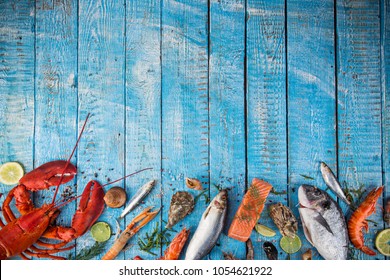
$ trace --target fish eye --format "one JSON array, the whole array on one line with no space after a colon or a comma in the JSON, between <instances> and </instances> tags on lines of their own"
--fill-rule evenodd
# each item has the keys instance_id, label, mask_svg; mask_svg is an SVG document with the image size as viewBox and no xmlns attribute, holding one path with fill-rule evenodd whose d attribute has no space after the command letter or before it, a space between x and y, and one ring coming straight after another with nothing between
<instances>
[{"instance_id":1,"label":"fish eye","mask_svg":"<svg viewBox=\"0 0 390 280\"><path fill-rule=\"evenodd\" d=\"M221 198L222 201L225 201L227 199L226 195L222 195Z\"/></svg>"}]
</instances>

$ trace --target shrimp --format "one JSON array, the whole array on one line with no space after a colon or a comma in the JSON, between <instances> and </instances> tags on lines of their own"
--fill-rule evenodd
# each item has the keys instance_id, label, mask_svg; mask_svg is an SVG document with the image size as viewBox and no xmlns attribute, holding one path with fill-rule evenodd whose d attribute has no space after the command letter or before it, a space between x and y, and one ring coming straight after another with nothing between
<instances>
[{"instance_id":1,"label":"shrimp","mask_svg":"<svg viewBox=\"0 0 390 280\"><path fill-rule=\"evenodd\" d=\"M181 232L177 234L171 242L169 246L165 251L163 256L159 259L162 260L178 260L178 259L183 248L189 236L190 232L190 231L185 228L183 228Z\"/></svg>"},{"instance_id":2,"label":"shrimp","mask_svg":"<svg viewBox=\"0 0 390 280\"><path fill-rule=\"evenodd\" d=\"M375 256L377 254L373 250L368 247L364 245L364 240L363 233L362 229L364 228L367 233L368 231L368 223L366 219L368 217L375 212L376 202L383 192L384 186L382 186L372 190L365 199L351 216L351 217L348 223L348 230L350 239L352 243L356 248L360 250L366 254L371 256Z\"/></svg>"}]
</instances>

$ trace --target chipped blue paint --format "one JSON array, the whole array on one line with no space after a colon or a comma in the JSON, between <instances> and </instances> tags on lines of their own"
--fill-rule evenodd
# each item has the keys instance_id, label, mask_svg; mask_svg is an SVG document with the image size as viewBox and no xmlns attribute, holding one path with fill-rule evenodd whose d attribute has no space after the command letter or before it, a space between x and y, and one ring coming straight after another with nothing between
<instances>
[{"instance_id":1,"label":"chipped blue paint","mask_svg":"<svg viewBox=\"0 0 390 280\"><path fill-rule=\"evenodd\" d=\"M348 186L355 188L362 184L368 188L385 184L386 190L380 205L389 193L389 50L389 1L345 0L304 1L292 0L228 0L224 1L156 0L140 1L88 0L44 1L21 0L13 4L4 0L0 5L0 161L20 161L28 172L44 162L68 157L87 114L92 114L76 155L72 160L78 167L78 177L68 185L79 195L89 180L95 179L103 184L140 169L150 167L154 168L114 185L125 187L129 199L147 180L156 179L157 185L140 206L119 223L122 229L145 205L162 206L160 215L131 240L129 248L119 255L117 259L131 259L137 255L149 260L157 257L138 250L137 239L152 231L157 222L164 228L172 195L179 190L187 190L195 197L201 192L185 188L184 177L194 177L201 180L206 191L199 199L193 212L174 227L175 232L186 226L194 233L201 215L207 206L206 197L214 197L217 192L216 186L231 188L229 195L230 208L227 223L218 244L207 258L222 259L222 251L233 253L237 258L245 258L245 244L226 237L230 222L254 176L269 181L279 194L271 193L259 222L277 230L268 214L268 206L277 202L288 203L298 218L296 189L303 183L314 184L325 189L319 170L319 161L325 161ZM304 244L300 252L289 256L279 248L280 232L273 238L266 238L253 231L251 238L254 244L256 259L266 259L262 247L263 241L273 241L279 250L279 259L300 259L303 251L310 247L300 225L299 234ZM115 220L123 209L106 209L98 221L108 221L115 235L117 231ZM57 255L75 254L95 243L88 233L77 239L74 250ZM59 224L69 226L77 205L75 201L64 208L58 219ZM365 238L370 245L377 231L385 227L379 210L370 219L377 223ZM36 205L51 201L52 189L35 194ZM166 250L164 246L152 251L159 256ZM7 193L9 187L0 184L0 193ZM351 212L341 203L347 218ZM361 259L371 259L359 253L354 256Z\"/></svg>"}]
</instances>

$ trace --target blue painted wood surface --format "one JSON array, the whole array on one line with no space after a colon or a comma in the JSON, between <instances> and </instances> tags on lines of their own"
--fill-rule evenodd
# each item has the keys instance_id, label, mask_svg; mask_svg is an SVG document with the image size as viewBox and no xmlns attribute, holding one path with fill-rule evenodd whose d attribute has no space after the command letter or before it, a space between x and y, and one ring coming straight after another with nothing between
<instances>
[{"instance_id":1,"label":"blue painted wood surface","mask_svg":"<svg viewBox=\"0 0 390 280\"><path fill-rule=\"evenodd\" d=\"M381 207L388 196L390 181L389 32L390 1L368 0L348 1L340 0L312 1L290 0L158 1L68 0L62 1L25 0L21 1L0 1L0 162L19 161L27 172L47 161L68 157L87 114L92 113L73 161L78 167L78 174L74 181L61 187L60 193L69 190L80 195L88 181L96 180L103 184L145 167L154 169L114 184L125 188L129 199L147 180L156 179L157 185L139 207L119 222L121 230L146 204L161 208L160 215L131 240L127 249L117 259L131 259L137 255L153 260L155 256L139 250L137 239L152 231L157 224L163 229L167 220L171 196L178 191L189 191L195 198L201 192L185 188L185 177L200 178L206 191L197 201L194 211L174 227L175 232L186 226L194 234L201 215L218 191L216 187L229 188L229 212L225 228L217 245L206 258L222 259L222 252L232 253L239 258L245 258L245 244L226 237L229 225L250 182L255 176L269 181L274 187L259 222L277 230L268 214L268 206L279 201L290 206L297 217L297 189L302 183L314 184L325 189L319 170L319 161L325 161L335 171L344 185L356 190L362 185L366 191L383 184L387 188L378 203L377 212L370 217L372 230L364 236L371 247L377 232L388 225L383 224ZM255 259L266 259L262 246L264 241L273 241L279 251L279 259L300 259L303 252L312 246L306 241L300 224L298 233L304 244L297 254L287 255L279 248L280 232L274 238L266 238L253 231L251 238L254 244ZM58 255L67 257L93 245L94 239L88 233L74 241L76 248ZM123 209L106 209L98 220L109 222L114 236L118 231L115 220ZM57 220L58 224L69 226L78 203L73 202L64 208ZM52 189L33 194L36 205L52 200ZM369 257L355 250L353 256L359 259L384 259L381 255ZM1 202L11 187L0 184ZM340 202L347 219L352 213ZM165 250L165 246L152 251L158 256ZM314 249L314 259L322 259ZM113 236L105 247L113 243Z\"/></svg>"}]
</instances>

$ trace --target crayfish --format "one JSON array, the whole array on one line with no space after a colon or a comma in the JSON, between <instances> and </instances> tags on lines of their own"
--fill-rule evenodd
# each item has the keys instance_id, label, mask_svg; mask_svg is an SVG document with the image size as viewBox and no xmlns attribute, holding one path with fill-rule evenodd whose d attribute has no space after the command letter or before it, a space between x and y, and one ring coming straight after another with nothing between
<instances>
[{"instance_id":1,"label":"crayfish","mask_svg":"<svg viewBox=\"0 0 390 280\"><path fill-rule=\"evenodd\" d=\"M20 179L19 184L9 192L2 207L5 223L0 219L0 259L6 259L19 254L24 259L29 259L26 255L33 257L59 259L66 259L62 257L53 255L58 252L69 250L75 247L75 245L65 246L71 241L86 233L103 212L105 206L104 201L104 192L103 187L140 172L147 169L144 169L102 186L98 182L93 180L88 183L81 195L70 199L64 202L55 202L59 187L62 183L66 183L72 180L76 174L77 170L70 162L83 132L90 114L88 114L79 136L71 154L67 161L59 160L46 163L27 173ZM79 197L81 197L78 208L74 216L70 227L56 226L52 226L53 222L59 214L59 209ZM29 191L36 191L46 189L52 186L56 186L53 201L49 204L44 204L41 208L36 208L31 200ZM15 205L21 216L17 218L10 208L10 203L15 198ZM59 243L53 244L40 240L41 237L60 241Z\"/></svg>"}]
</instances>

